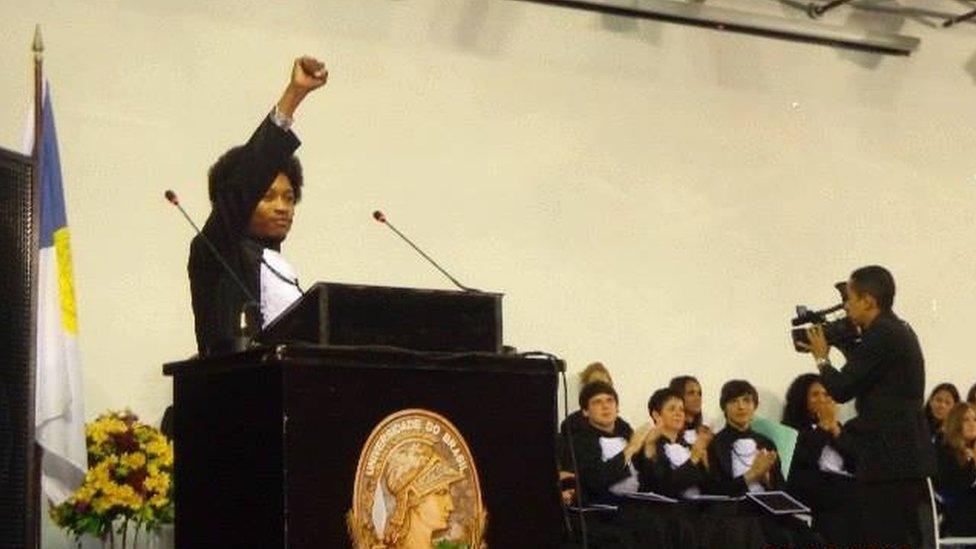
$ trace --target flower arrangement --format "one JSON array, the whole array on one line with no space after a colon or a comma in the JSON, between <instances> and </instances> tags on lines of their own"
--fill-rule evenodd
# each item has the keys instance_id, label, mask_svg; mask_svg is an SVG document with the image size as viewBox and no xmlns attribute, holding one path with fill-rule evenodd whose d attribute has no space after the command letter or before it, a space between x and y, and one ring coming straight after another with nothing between
<instances>
[{"instance_id":1,"label":"flower arrangement","mask_svg":"<svg viewBox=\"0 0 976 549\"><path fill-rule=\"evenodd\" d=\"M134 525L133 543L141 528L147 532L156 531L164 524L172 523L174 518L173 487L173 445L158 429L141 423L130 410L107 412L85 426L89 468L82 485L64 502L51 508L50 516L57 525L71 534L79 544L81 536L89 534L105 541L111 539L114 546L114 533L122 534L122 547L126 546L129 523Z\"/></svg>"}]
</instances>

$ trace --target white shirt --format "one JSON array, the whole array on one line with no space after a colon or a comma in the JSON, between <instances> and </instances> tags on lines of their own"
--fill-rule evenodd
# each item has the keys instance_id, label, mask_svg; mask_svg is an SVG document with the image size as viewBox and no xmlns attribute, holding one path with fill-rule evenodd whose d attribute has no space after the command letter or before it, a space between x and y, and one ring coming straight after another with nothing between
<instances>
[{"instance_id":1,"label":"white shirt","mask_svg":"<svg viewBox=\"0 0 976 549\"><path fill-rule=\"evenodd\" d=\"M626 463L629 475L608 488L610 492L618 495L637 492L639 489L639 484L638 473L632 464ZM602 460L605 462L614 458L624 450L627 444L627 440L621 437L600 437L599 441L601 448Z\"/></svg>"},{"instance_id":2,"label":"white shirt","mask_svg":"<svg viewBox=\"0 0 976 549\"><path fill-rule=\"evenodd\" d=\"M263 320L262 329L275 319L288 307L302 296L298 286L298 280L296 271L284 258L279 252L267 248L263 249L263 259L260 270L261 300L261 311Z\"/></svg>"}]
</instances>

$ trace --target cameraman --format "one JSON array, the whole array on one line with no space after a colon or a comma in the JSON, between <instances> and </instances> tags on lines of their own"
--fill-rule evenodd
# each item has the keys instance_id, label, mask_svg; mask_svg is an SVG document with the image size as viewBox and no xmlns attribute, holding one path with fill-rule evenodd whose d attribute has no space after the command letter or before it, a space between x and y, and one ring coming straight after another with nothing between
<instances>
[{"instance_id":1,"label":"cameraman","mask_svg":"<svg viewBox=\"0 0 976 549\"><path fill-rule=\"evenodd\" d=\"M889 271L879 266L868 266L856 270L850 275L844 307L848 317L861 331L860 343L841 349L848 362L839 370L830 363L828 356L830 347L821 324L808 329L809 348L816 362L824 385L835 400L842 403L856 398L857 416L846 425L852 436L858 465L856 503L860 516L860 539L865 545L888 547L934 547L935 535L927 477L934 475L934 459L923 409L925 376L924 361L917 337L909 325L897 317L892 310L896 285Z\"/></svg>"}]
</instances>

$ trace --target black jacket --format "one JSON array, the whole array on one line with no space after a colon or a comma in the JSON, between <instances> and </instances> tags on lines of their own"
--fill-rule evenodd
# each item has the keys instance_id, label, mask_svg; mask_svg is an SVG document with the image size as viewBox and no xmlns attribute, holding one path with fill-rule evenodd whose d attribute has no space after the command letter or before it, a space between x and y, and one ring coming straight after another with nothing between
<instances>
[{"instance_id":1,"label":"black jacket","mask_svg":"<svg viewBox=\"0 0 976 549\"><path fill-rule=\"evenodd\" d=\"M212 210L202 230L260 305L260 263L264 247L278 247L275 243L259 242L248 236L247 230L253 211L284 165L301 143L293 133L280 128L266 117L240 151L240 160L235 171L211 189ZM228 350L240 328L240 315L247 298L234 280L220 264L204 241L198 236L191 241L188 267L198 349L201 355ZM260 325L260 311L254 321Z\"/></svg>"},{"instance_id":2,"label":"black jacket","mask_svg":"<svg viewBox=\"0 0 976 549\"><path fill-rule=\"evenodd\" d=\"M845 426L853 439L859 478L866 481L880 481L900 479L921 479L935 473L934 454L923 408L925 377L923 355L916 335L908 324L890 312L879 315L862 334L861 343L843 350L848 362L839 370L828 364L821 372L822 380L829 393L840 403L856 399L857 416Z\"/></svg>"}]
</instances>

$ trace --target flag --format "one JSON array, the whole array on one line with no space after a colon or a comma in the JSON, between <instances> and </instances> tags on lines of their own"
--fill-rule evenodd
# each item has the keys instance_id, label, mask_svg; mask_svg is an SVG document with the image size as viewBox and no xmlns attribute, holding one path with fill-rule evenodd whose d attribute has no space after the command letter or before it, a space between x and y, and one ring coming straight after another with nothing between
<instances>
[{"instance_id":1,"label":"flag","mask_svg":"<svg viewBox=\"0 0 976 549\"><path fill-rule=\"evenodd\" d=\"M83 388L77 342L78 325L77 321L69 235L63 190L61 169L50 92L45 85L43 108L43 130L40 157L40 198L37 306L37 341L35 391L35 437L42 450L41 485L43 494L55 504L63 502L82 483L87 466L87 454L85 438ZM27 131L25 135L25 153L30 154L33 147L33 116L28 116Z\"/></svg>"}]
</instances>

